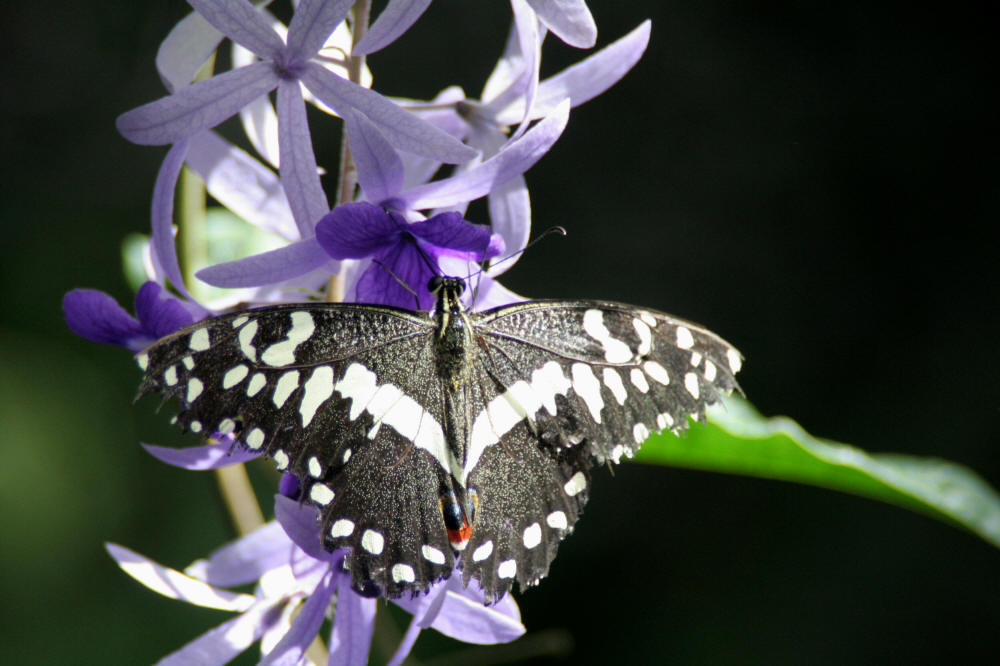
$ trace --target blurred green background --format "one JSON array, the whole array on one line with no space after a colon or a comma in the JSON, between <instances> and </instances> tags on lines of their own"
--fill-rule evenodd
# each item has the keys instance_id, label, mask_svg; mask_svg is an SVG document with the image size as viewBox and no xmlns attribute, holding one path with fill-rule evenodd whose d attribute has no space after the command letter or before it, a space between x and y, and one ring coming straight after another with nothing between
<instances>
[{"instance_id":1,"label":"blurred green background","mask_svg":"<svg viewBox=\"0 0 1000 666\"><path fill-rule=\"evenodd\" d=\"M703 322L740 347L747 357L741 385L764 414L789 414L813 433L870 449L946 457L974 468L995 486L1000 485L996 223L995 68L986 64L995 30L984 3L958 2L923 10L904 2L613 3L592 1L602 46L651 16L653 41L644 59L618 87L573 112L568 130L550 154L529 173L536 230L561 223L571 235L535 246L505 278L508 286L531 297L596 297L640 303ZM147 401L131 404L139 376L127 352L74 339L61 320L60 296L74 286L96 287L131 302L118 261L124 234L147 229L150 192L164 149L131 146L114 131L115 115L163 94L152 60L159 41L188 8L183 2L4 3L2 141L0 291L0 502L0 662L142 664L164 655L227 617L159 597L121 574L101 546L112 539L179 569L232 536L210 476L170 469L144 454L136 443L188 444ZM590 506L541 586L519 596L526 625L571 640L566 656L578 663L616 660L689 664L993 663L1000 612L1000 552L971 535L899 509L832 492L775 482L627 464L597 476ZM369 60L379 91L425 99L452 82L476 96L504 42L509 14L508 4L438 0L405 38ZM339 143L335 122L313 131L320 163L333 166ZM585 55L549 38L542 66L549 74ZM414 655L426 657L441 646L422 639ZM271 482L264 465L252 471L263 488Z\"/></svg>"}]
</instances>

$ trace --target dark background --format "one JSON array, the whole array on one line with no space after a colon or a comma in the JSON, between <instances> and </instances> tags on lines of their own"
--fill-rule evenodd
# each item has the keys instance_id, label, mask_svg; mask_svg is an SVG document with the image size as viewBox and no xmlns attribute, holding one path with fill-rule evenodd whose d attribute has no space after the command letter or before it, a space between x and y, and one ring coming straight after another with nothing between
<instances>
[{"instance_id":1,"label":"dark background","mask_svg":"<svg viewBox=\"0 0 1000 666\"><path fill-rule=\"evenodd\" d=\"M996 222L995 69L986 63L995 28L983 3L955 2L925 10L908 3L594 2L602 46L651 16L653 37L646 56L622 84L573 112L568 131L529 176L536 230L562 223L571 235L539 244L505 278L510 288L533 297L597 297L640 303L705 323L740 347L748 359L740 382L765 414L788 414L814 433L869 449L950 458L1000 484L998 441ZM127 352L74 339L61 320L60 296L76 285L100 288L130 303L119 260L122 236L147 229L150 190L165 149L130 146L113 129L115 115L163 94L152 62L156 47L187 5L122 1L6 3L3 10L0 210L2 214L0 340L0 531L0 660L9 663L144 663L156 659L228 617L159 597L120 573L101 546L112 539L179 569L232 536L210 476L167 468L139 450L138 440L189 445L148 402L131 405L138 375ZM900 509L812 487L628 464L597 478L588 511L541 586L519 596L526 624L576 660L731 664L988 663L1000 621L999 552L977 537ZM437 1L409 35L370 60L380 92L424 98L455 82L475 97L503 44L510 12L506 3ZM548 75L583 56L550 36L542 65ZM330 124L314 135L321 164L334 165L338 139ZM415 654L424 657L441 647L423 637ZM264 465L252 471L263 488L271 483Z\"/></svg>"}]
</instances>

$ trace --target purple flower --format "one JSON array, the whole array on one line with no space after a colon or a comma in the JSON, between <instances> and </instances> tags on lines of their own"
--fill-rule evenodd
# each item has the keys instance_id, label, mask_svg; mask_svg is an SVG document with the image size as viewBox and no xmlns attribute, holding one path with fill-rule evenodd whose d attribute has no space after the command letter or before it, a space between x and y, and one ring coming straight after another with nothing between
<instances>
[{"instance_id":1,"label":"purple flower","mask_svg":"<svg viewBox=\"0 0 1000 666\"><path fill-rule=\"evenodd\" d=\"M139 351L161 338L208 315L207 311L193 304L187 304L169 294L165 289L155 282L146 282L136 293L135 306L136 317L132 317L109 295L100 291L88 289L75 289L64 295L63 308L67 324L74 333L91 341L124 347L134 351Z\"/></svg>"},{"instance_id":2,"label":"purple flower","mask_svg":"<svg viewBox=\"0 0 1000 666\"><path fill-rule=\"evenodd\" d=\"M488 226L471 224L454 212L442 213L425 220L409 223L398 213L364 202L339 206L317 224L317 241L331 257L339 259L361 259L371 257L373 261L361 275L356 286L356 296L359 301L413 308L416 299L400 282L404 283L416 292L420 309L430 310L434 303L433 297L427 290L427 283L437 272L439 256L450 255L477 262L498 255L502 250L502 239L490 233Z\"/></svg>"},{"instance_id":3,"label":"purple flower","mask_svg":"<svg viewBox=\"0 0 1000 666\"><path fill-rule=\"evenodd\" d=\"M278 519L214 552L208 559L195 561L183 573L163 566L122 546L107 544L108 551L124 571L158 593L196 605L239 613L236 617L197 638L162 660L164 664L221 663L232 660L259 640L264 663L298 663L318 633L332 602L336 598L327 664L366 664L374 623L377 600L360 596L350 588L350 574L343 569L344 551L326 552L320 545L315 509L278 495L275 506ZM484 606L482 594L474 586L462 590L458 575L433 587L425 597L395 602L415 616L392 663L402 662L420 630L430 627L460 641L483 644L511 641L524 633L517 605L509 595L493 606ZM237 593L224 588L255 583L253 594Z\"/></svg>"}]
</instances>

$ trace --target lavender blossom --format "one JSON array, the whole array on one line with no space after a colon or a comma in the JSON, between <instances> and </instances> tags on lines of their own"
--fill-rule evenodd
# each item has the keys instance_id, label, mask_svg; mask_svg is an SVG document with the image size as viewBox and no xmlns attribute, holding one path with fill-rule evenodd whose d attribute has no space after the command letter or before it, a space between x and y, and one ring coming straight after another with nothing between
<instances>
[{"instance_id":1,"label":"lavender blossom","mask_svg":"<svg viewBox=\"0 0 1000 666\"><path fill-rule=\"evenodd\" d=\"M335 599L328 664L366 664L375 616L377 600L361 596L350 588L350 576L343 568L344 551L329 553L320 546L315 509L281 496L276 496L276 520L214 552L208 559L195 561L183 573L161 565L117 544L107 544L108 551L126 573L160 594L200 606L235 612L239 615L199 637L163 659L162 664L225 663L260 641L264 663L298 663L316 636ZM413 623L391 663L402 662L421 629L433 628L459 641L481 644L508 642L525 633L516 603L508 596L492 607L483 606L483 596L473 587L464 590L449 579L434 586L426 596L396 603L414 615ZM255 583L253 594L235 593L224 588Z\"/></svg>"},{"instance_id":2,"label":"lavender blossom","mask_svg":"<svg viewBox=\"0 0 1000 666\"><path fill-rule=\"evenodd\" d=\"M63 307L67 324L74 333L91 341L124 347L133 351L139 351L159 339L205 316L208 312L191 304L186 304L171 295L155 282L146 282L136 294L135 305L136 317L131 316L109 295L101 291L86 289L73 289L64 296Z\"/></svg>"}]
</instances>

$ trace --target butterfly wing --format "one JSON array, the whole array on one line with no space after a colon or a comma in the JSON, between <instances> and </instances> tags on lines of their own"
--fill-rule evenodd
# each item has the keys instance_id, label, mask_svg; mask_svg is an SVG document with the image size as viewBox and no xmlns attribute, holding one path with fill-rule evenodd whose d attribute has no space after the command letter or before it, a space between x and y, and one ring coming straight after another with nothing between
<instances>
[{"instance_id":1,"label":"butterfly wing","mask_svg":"<svg viewBox=\"0 0 1000 666\"><path fill-rule=\"evenodd\" d=\"M279 469L299 477L304 499L320 508L325 548L351 548L348 562L355 588L368 594L399 594L424 590L437 580L448 577L455 566L439 504L440 489L450 477L446 447L435 405L441 404L440 383L433 372L418 371L433 366L433 321L413 313L388 308L335 304L311 304L307 306L276 306L209 319L162 339L137 357L146 372L139 394L157 391L180 402L179 422L187 429L208 434L234 432L246 446L273 458Z\"/></svg>"},{"instance_id":2,"label":"butterfly wing","mask_svg":"<svg viewBox=\"0 0 1000 666\"><path fill-rule=\"evenodd\" d=\"M532 301L473 315L481 353L477 385L503 387L488 391L473 421L465 469L468 485L477 489L481 502L463 566L465 577L479 579L490 596L499 597L516 579L523 588L544 577L561 538L571 530L588 496L590 465L632 455L651 433L669 429L676 432L688 427L688 416L703 422L706 407L737 387L735 376L742 358L732 346L704 328L666 314L608 302Z\"/></svg>"}]
</instances>

